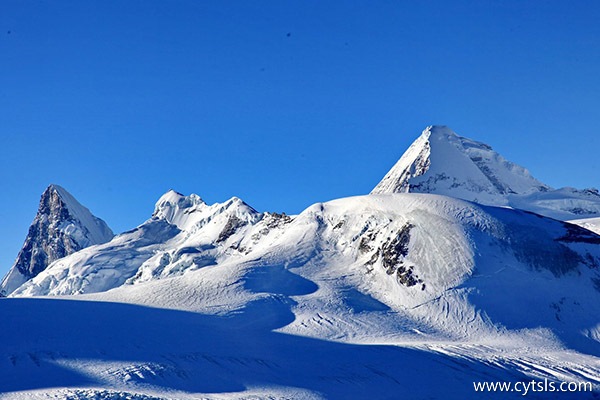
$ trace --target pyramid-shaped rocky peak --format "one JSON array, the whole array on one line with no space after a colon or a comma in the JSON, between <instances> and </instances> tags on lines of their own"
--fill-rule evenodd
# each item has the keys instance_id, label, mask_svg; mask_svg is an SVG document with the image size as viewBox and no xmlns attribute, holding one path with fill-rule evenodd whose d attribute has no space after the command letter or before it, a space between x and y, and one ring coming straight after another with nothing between
<instances>
[{"instance_id":1,"label":"pyramid-shaped rocky peak","mask_svg":"<svg viewBox=\"0 0 600 400\"><path fill-rule=\"evenodd\" d=\"M508 205L507 197L511 195L524 195L551 190L549 186L537 180L524 168L505 159L488 145L458 135L446 126L428 126L373 190L371 194L398 193L411 192L440 194L491 205Z\"/></svg>"},{"instance_id":2,"label":"pyramid-shaped rocky peak","mask_svg":"<svg viewBox=\"0 0 600 400\"><path fill-rule=\"evenodd\" d=\"M26 281L34 277L47 268L52 262L89 246L106 242L113 238L114 234L104 221L92 215L90 211L79 203L74 197L63 188L57 185L50 185L42 194L37 213L31 225L27 236L14 264L0 284L0 294L5 296L11 293Z\"/></svg>"}]
</instances>

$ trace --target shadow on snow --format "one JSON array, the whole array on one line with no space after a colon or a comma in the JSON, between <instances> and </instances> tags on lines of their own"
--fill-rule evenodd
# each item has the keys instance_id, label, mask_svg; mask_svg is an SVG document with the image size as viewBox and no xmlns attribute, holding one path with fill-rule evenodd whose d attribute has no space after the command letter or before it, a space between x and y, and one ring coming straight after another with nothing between
<instances>
[{"instance_id":1,"label":"shadow on snow","mask_svg":"<svg viewBox=\"0 0 600 400\"><path fill-rule=\"evenodd\" d=\"M127 382L131 385L148 385L169 390L209 393L238 392L250 387L286 386L308 389L329 398L389 398L442 397L446 398L470 396L473 392L472 380L492 381L529 379L519 374L470 360L452 358L444 355L394 346L346 344L273 332L272 330L293 320L289 302L273 296L253 303L241 311L223 316L206 315L182 311L151 308L128 304L71 300L18 298L0 300L0 314L6 323L0 334L0 392L19 391L55 387L105 386L107 381Z\"/></svg>"}]
</instances>

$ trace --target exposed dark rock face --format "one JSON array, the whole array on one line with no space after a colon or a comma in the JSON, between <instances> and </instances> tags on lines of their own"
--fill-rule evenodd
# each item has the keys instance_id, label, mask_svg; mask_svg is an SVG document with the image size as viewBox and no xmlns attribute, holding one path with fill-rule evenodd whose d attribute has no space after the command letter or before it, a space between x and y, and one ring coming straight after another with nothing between
<instances>
[{"instance_id":1,"label":"exposed dark rock face","mask_svg":"<svg viewBox=\"0 0 600 400\"><path fill-rule=\"evenodd\" d=\"M60 225L69 220L70 216L65 204L59 196L57 192L50 190L46 190L42 196L38 212L38 216L30 227L25 243L19 254L15 263L15 267L23 274L29 277L32 277L43 271L49 262L66 256L82 248L75 238L71 237L60 229Z\"/></svg>"},{"instance_id":2,"label":"exposed dark rock face","mask_svg":"<svg viewBox=\"0 0 600 400\"><path fill-rule=\"evenodd\" d=\"M228 220L222 231L220 232L219 236L216 241L218 243L222 242L226 240L235 233L238 229L247 224L247 223L236 216L232 215Z\"/></svg>"},{"instance_id":3,"label":"exposed dark rock face","mask_svg":"<svg viewBox=\"0 0 600 400\"><path fill-rule=\"evenodd\" d=\"M405 286L410 287L421 284L421 289L425 290L425 284L414 271L414 265L405 265L405 258L409 253L410 232L414 226L408 222L400 229L395 237L389 239L373 253L371 259L365 263L368 273L372 272L374 263L381 258L381 265L389 276L395 276L398 283ZM377 233L371 232L361 238L359 245L359 252L365 253L373 250L371 245Z\"/></svg>"},{"instance_id":4,"label":"exposed dark rock face","mask_svg":"<svg viewBox=\"0 0 600 400\"><path fill-rule=\"evenodd\" d=\"M397 236L382 245L382 264L388 273L389 275L393 274L396 267L402 263L402 259L408 255L408 247L410 240L410 230L414 227L410 224L406 224L399 232Z\"/></svg>"},{"instance_id":5,"label":"exposed dark rock face","mask_svg":"<svg viewBox=\"0 0 600 400\"><path fill-rule=\"evenodd\" d=\"M362 237L360 242L359 245L359 249L363 254L372 250L371 244L375 238L376 236L376 232L370 232L366 234L366 235Z\"/></svg>"},{"instance_id":6,"label":"exposed dark rock face","mask_svg":"<svg viewBox=\"0 0 600 400\"><path fill-rule=\"evenodd\" d=\"M406 223L398 233L396 237L384 243L381 249L382 257L382 266L385 268L388 275L396 275L397 282L408 287L414 286L424 282L414 272L414 266L408 266L404 264L404 259L408 254L410 239L410 232L413 227L410 223Z\"/></svg>"},{"instance_id":7,"label":"exposed dark rock face","mask_svg":"<svg viewBox=\"0 0 600 400\"><path fill-rule=\"evenodd\" d=\"M280 228L292 222L293 218L284 213L270 212L266 212L263 217L265 223L265 227L257 233L253 234L252 238L255 242L259 240L263 236L268 234L274 229Z\"/></svg>"},{"instance_id":8,"label":"exposed dark rock face","mask_svg":"<svg viewBox=\"0 0 600 400\"><path fill-rule=\"evenodd\" d=\"M288 216L285 212L281 213L273 212L269 212L271 213L267 213L266 219L267 218L266 224L268 228L272 229L283 225L292 222L292 217Z\"/></svg>"}]
</instances>

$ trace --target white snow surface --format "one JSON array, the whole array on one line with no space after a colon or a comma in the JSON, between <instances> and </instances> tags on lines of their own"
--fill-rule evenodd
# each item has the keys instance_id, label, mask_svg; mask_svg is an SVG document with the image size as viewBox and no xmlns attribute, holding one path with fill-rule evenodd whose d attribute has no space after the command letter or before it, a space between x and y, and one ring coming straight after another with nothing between
<instances>
[{"instance_id":1,"label":"white snow surface","mask_svg":"<svg viewBox=\"0 0 600 400\"><path fill-rule=\"evenodd\" d=\"M241 398L345 399L354 398L395 399L474 399L473 381L520 381L541 380L591 382L598 391L600 382L600 236L574 225L517 210L485 206L440 195L407 193L361 196L315 204L296 216L257 212L238 198L207 206L197 195L184 196L171 190L159 200L152 218L134 230L120 235L110 242L88 248L56 262L9 297L0 301L0 315L21 329L0 330L0 365L2 398L118 398L226 399ZM587 398L585 393L549 395L537 393L528 398ZM486 394L488 398L523 398L520 393Z\"/></svg>"},{"instance_id":2,"label":"white snow surface","mask_svg":"<svg viewBox=\"0 0 600 400\"><path fill-rule=\"evenodd\" d=\"M114 235L113 233L104 222L96 217L85 207L78 202L69 192L59 185L53 184L49 187L58 193L75 222L78 222L78 226L85 227L85 233L81 234L82 246L88 246L92 244L103 243L111 239ZM72 231L77 228L70 224L64 226L64 230L72 229Z\"/></svg>"},{"instance_id":3,"label":"white snow surface","mask_svg":"<svg viewBox=\"0 0 600 400\"><path fill-rule=\"evenodd\" d=\"M440 194L463 199L487 205L504 206L527 210L557 219L566 220L600 215L600 196L595 189L578 190L571 188L554 189L534 178L528 170L507 160L492 149L489 145L460 136L446 126L428 126L372 191L371 194L400 193L425 193Z\"/></svg>"}]
</instances>

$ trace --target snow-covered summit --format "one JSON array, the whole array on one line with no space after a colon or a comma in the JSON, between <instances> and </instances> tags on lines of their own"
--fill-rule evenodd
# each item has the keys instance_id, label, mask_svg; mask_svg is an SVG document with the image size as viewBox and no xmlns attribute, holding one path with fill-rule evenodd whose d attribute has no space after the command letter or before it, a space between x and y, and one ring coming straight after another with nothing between
<instances>
[{"instance_id":1,"label":"snow-covered summit","mask_svg":"<svg viewBox=\"0 0 600 400\"><path fill-rule=\"evenodd\" d=\"M187 196L184 195L171 189L159 198L159 199L156 203L152 217L158 219L162 219L166 221L170 224L178 226L180 229L184 229L193 217L189 217L196 213L206 209L208 207L204 201L198 195L194 194Z\"/></svg>"},{"instance_id":2,"label":"snow-covered summit","mask_svg":"<svg viewBox=\"0 0 600 400\"><path fill-rule=\"evenodd\" d=\"M507 160L488 145L458 135L447 126L428 126L372 191L371 194L402 193L406 192L439 194L476 202L484 205L507 206L528 210L558 219L573 219L578 217L600 215L600 196L590 196L588 191L582 191L561 189L556 190L533 177L527 169Z\"/></svg>"},{"instance_id":3,"label":"snow-covered summit","mask_svg":"<svg viewBox=\"0 0 600 400\"><path fill-rule=\"evenodd\" d=\"M114 235L105 222L91 214L89 210L78 202L71 194L59 185L51 184L42 194L37 214L31 225L23 246L14 264L0 284L0 293L5 296L11 293L26 281L36 276L44 270L54 261L92 245L109 241Z\"/></svg>"},{"instance_id":4,"label":"snow-covered summit","mask_svg":"<svg viewBox=\"0 0 600 400\"><path fill-rule=\"evenodd\" d=\"M206 204L201 197L196 194L191 194L187 196L171 189L159 198L156 203L152 218L166 221L168 223L175 226L183 231L193 230L198 224L203 225L214 218L227 210L227 214L234 214L235 216L247 221L254 220L259 213L242 200L237 197L233 197L225 202L211 205Z\"/></svg>"},{"instance_id":5,"label":"snow-covered summit","mask_svg":"<svg viewBox=\"0 0 600 400\"><path fill-rule=\"evenodd\" d=\"M372 194L411 192L441 194L473 201L485 204L506 205L506 194L529 194L534 192L551 190L550 187L537 180L524 168L508 161L486 144L459 136L446 126L428 126L421 135L409 148L383 179L373 190Z\"/></svg>"}]
</instances>

